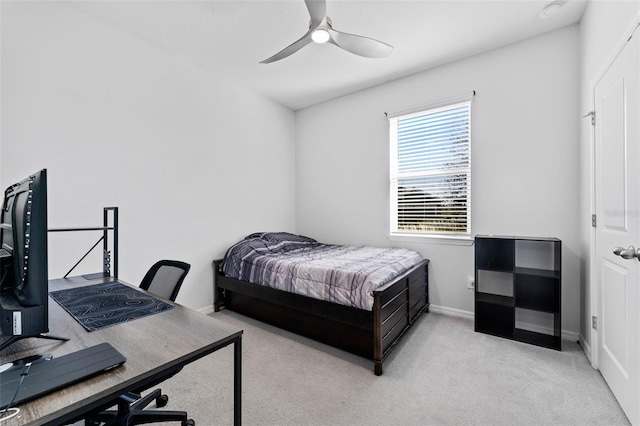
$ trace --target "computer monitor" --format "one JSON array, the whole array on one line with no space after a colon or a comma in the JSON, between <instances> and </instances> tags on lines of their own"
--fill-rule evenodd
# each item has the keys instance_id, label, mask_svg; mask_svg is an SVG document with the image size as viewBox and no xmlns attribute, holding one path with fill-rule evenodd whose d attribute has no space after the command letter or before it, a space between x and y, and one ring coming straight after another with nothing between
<instances>
[{"instance_id":1,"label":"computer monitor","mask_svg":"<svg viewBox=\"0 0 640 426\"><path fill-rule=\"evenodd\" d=\"M40 337L60 340L60 338L45 335L48 331L48 260L47 251L48 247L47 208L47 171L43 169L21 181L8 187L4 194L0 219L0 239L2 246L0 250L0 327L2 338L0 350L19 339L30 337Z\"/></svg>"}]
</instances>

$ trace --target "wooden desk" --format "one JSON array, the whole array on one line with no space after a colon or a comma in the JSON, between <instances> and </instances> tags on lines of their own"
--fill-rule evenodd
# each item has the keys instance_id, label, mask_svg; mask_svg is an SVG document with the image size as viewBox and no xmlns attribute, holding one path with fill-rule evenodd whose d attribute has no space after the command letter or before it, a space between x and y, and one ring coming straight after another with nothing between
<instances>
[{"instance_id":1,"label":"wooden desk","mask_svg":"<svg viewBox=\"0 0 640 426\"><path fill-rule=\"evenodd\" d=\"M0 364L34 354L49 353L57 357L107 341L128 359L126 363L120 367L50 394L20 405L20 415L2 423L2 426L27 425L57 425L79 419L87 413L104 407L125 391L143 387L173 368L183 366L231 344L234 346L234 425L241 425L241 339L243 331L212 318L177 304L174 309L134 320L92 332L88 332L54 301L49 297L49 327L51 334L71 338L69 342L61 342L32 338L22 340L6 348L1 355ZM49 291L113 281L105 278L86 280L82 276L49 281Z\"/></svg>"}]
</instances>

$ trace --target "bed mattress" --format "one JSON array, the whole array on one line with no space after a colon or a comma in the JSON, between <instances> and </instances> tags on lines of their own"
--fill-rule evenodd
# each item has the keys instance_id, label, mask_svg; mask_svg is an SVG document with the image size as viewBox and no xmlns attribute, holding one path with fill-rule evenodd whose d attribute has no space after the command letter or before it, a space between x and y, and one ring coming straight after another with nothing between
<instances>
[{"instance_id":1,"label":"bed mattress","mask_svg":"<svg viewBox=\"0 0 640 426\"><path fill-rule=\"evenodd\" d=\"M228 249L220 266L220 270L228 277L327 301L370 311L373 306L373 291L382 289L396 277L423 260L422 255L414 250L393 247L385 248L324 244L310 238L283 232L277 233L255 233L248 236Z\"/></svg>"}]
</instances>

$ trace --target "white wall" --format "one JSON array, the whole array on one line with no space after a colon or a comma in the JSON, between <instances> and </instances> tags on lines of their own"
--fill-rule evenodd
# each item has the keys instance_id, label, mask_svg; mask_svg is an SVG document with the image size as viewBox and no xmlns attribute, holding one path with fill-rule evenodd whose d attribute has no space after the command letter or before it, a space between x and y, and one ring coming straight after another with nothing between
<instances>
[{"instance_id":1,"label":"white wall","mask_svg":"<svg viewBox=\"0 0 640 426\"><path fill-rule=\"evenodd\" d=\"M430 300L432 304L453 312L470 315L473 310L473 293L467 290L467 277L473 275L473 247L423 243L391 243L387 237L389 224L388 202L388 124L383 112L401 110L477 90L472 107L472 216L473 234L556 236L563 241L562 329L577 338L580 318L580 271L578 227L578 128L579 112L578 26L572 26L560 30L471 57L421 73L298 111L296 121L296 219L299 232L326 242L383 246L400 245L417 249L430 260Z\"/></svg>"},{"instance_id":2,"label":"white wall","mask_svg":"<svg viewBox=\"0 0 640 426\"><path fill-rule=\"evenodd\" d=\"M581 77L578 84L578 39L576 27L560 30L302 110L296 114L243 88L203 72L186 59L165 52L56 2L1 2L1 34L0 186L5 186L44 166L49 169L49 223L54 227L100 224L102 206L117 205L121 211L121 278L137 283L151 263L160 258L180 258L193 264L179 301L197 309L211 306L211 258L220 257L227 246L245 234L261 229L292 230L298 220L297 231L328 242L388 246L388 127L383 112L398 110L474 90L478 91L473 104L473 233L559 236L564 245L563 329L584 334L590 316L587 274L590 227L589 126L577 118L589 109L589 85L639 8L639 2L591 1L580 27ZM467 276L473 274L473 247L427 244L396 244L416 248L431 260L431 303L462 313L473 311L473 295L465 289ZM53 234L51 276L62 275L88 246ZM255 210L261 202L270 207ZM253 126L240 125L249 118Z\"/></svg>"},{"instance_id":3,"label":"white wall","mask_svg":"<svg viewBox=\"0 0 640 426\"><path fill-rule=\"evenodd\" d=\"M580 52L581 66L580 93L581 97L580 108L582 115L593 109L593 87L596 81L628 35L627 33L635 22L640 10L640 1L590 1L580 24ZM583 119L580 124L580 184L579 188L580 198L580 254L583 260L581 268L583 279L581 286L581 322L580 335L586 345L591 345L590 329L591 325L591 308L590 279L589 275L592 231L590 216L592 212L592 143L591 128L589 119Z\"/></svg>"},{"instance_id":4,"label":"white wall","mask_svg":"<svg viewBox=\"0 0 640 426\"><path fill-rule=\"evenodd\" d=\"M294 230L294 143L295 113L250 91L205 73L184 58L162 51L133 36L92 19L60 2L2 2L1 27L1 178L2 188L43 167L49 172L49 228L101 225L103 206L120 206L120 278L137 284L151 264L162 258L182 259L193 265L177 301L197 309L212 307L212 259L223 256L225 248L246 234L260 230ZM92 244L83 240L81 245L69 235L50 234L50 277L62 276ZM88 267L91 273L101 269L98 259Z\"/></svg>"}]
</instances>

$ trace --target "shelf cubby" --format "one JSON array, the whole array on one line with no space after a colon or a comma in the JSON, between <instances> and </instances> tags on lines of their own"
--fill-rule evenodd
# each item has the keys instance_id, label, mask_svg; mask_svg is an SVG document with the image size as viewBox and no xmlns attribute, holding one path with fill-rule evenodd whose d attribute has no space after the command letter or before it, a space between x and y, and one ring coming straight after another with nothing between
<instances>
[{"instance_id":1,"label":"shelf cubby","mask_svg":"<svg viewBox=\"0 0 640 426\"><path fill-rule=\"evenodd\" d=\"M561 350L561 241L556 238L514 237L492 236L475 236L475 331L507 338L553 349Z\"/></svg>"}]
</instances>

